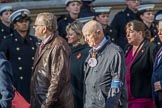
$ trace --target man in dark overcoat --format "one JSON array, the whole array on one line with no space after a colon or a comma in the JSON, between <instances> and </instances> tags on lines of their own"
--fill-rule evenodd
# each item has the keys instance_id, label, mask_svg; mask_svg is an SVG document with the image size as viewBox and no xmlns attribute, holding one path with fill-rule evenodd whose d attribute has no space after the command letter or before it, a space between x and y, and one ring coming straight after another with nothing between
<instances>
[{"instance_id":1,"label":"man in dark overcoat","mask_svg":"<svg viewBox=\"0 0 162 108\"><path fill-rule=\"evenodd\" d=\"M37 39L33 36L29 35L29 31L30 17L29 18L30 11L27 9L21 9L14 12L10 15L9 20L14 26L15 29L12 37L10 36L3 40L0 46L0 50L4 52L8 60L11 62L13 70L14 80L13 78L14 84L14 86L21 95L29 102L30 102L30 85L31 75L35 52L36 51L36 47Z\"/></svg>"}]
</instances>

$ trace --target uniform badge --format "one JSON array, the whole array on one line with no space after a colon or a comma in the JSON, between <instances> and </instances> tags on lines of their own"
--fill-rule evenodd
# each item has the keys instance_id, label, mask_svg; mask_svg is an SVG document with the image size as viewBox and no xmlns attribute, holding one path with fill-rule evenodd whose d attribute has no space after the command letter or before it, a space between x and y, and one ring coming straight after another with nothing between
<instances>
[{"instance_id":1,"label":"uniform badge","mask_svg":"<svg viewBox=\"0 0 162 108\"><path fill-rule=\"evenodd\" d=\"M21 13L21 17L22 15L24 18L25 14L23 10Z\"/></svg>"},{"instance_id":2,"label":"uniform badge","mask_svg":"<svg viewBox=\"0 0 162 108\"><path fill-rule=\"evenodd\" d=\"M88 61L89 66L91 67L95 67L97 64L97 59L95 58L90 58Z\"/></svg>"}]
</instances>

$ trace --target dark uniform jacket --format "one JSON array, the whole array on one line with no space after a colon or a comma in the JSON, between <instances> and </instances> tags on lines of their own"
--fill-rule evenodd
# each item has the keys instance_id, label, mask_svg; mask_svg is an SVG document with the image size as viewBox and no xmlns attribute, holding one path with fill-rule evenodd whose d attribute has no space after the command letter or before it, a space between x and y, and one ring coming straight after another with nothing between
<instances>
[{"instance_id":1,"label":"dark uniform jacket","mask_svg":"<svg viewBox=\"0 0 162 108\"><path fill-rule=\"evenodd\" d=\"M0 52L0 108L11 108L11 103L14 95L13 84L13 76L11 64L7 61L5 56L3 52Z\"/></svg>"},{"instance_id":2,"label":"dark uniform jacket","mask_svg":"<svg viewBox=\"0 0 162 108\"><path fill-rule=\"evenodd\" d=\"M0 50L4 52L7 58L11 63L13 68L14 81L14 85L15 87L25 99L29 102L30 100L30 85L31 75L34 58L35 53L36 49L36 45L37 39L34 37L30 35L28 35L24 38L21 37L19 33L15 31L13 36L11 37L9 37L3 40L0 47Z\"/></svg>"},{"instance_id":3,"label":"dark uniform jacket","mask_svg":"<svg viewBox=\"0 0 162 108\"><path fill-rule=\"evenodd\" d=\"M70 49L66 41L59 36L55 34L50 37L42 50L40 54L39 55L38 49L35 56L33 75L31 81L31 108L41 108L41 105L44 104L45 106L45 108L73 108L73 98L70 86Z\"/></svg>"},{"instance_id":4,"label":"dark uniform jacket","mask_svg":"<svg viewBox=\"0 0 162 108\"><path fill-rule=\"evenodd\" d=\"M97 65L94 67L90 67L90 64L89 66L88 62L90 58L90 53L85 62L85 70L84 68L85 74L85 91L84 108L127 108L127 94L125 80L126 69L124 55L123 51L116 45L112 43L109 41L107 41L97 52L96 58L97 62ZM114 88L111 88L111 85L112 81L118 81L122 84L118 87L119 89L118 93L113 94L113 97L111 94L111 90ZM122 105L120 103L121 101ZM91 53L92 49L90 52Z\"/></svg>"},{"instance_id":5,"label":"dark uniform jacket","mask_svg":"<svg viewBox=\"0 0 162 108\"><path fill-rule=\"evenodd\" d=\"M89 51L90 48L89 48L87 44L81 45L83 44L78 44L80 45L73 47L72 45L71 48L72 53L71 56L71 78L72 90L74 98L74 108L83 108L83 92L84 76L84 70L83 72L84 67L84 63L86 58L87 58Z\"/></svg>"},{"instance_id":6,"label":"dark uniform jacket","mask_svg":"<svg viewBox=\"0 0 162 108\"><path fill-rule=\"evenodd\" d=\"M155 58L156 52L157 54L156 45L150 42L148 41L150 40L146 40L145 39L144 44L138 53L130 69L131 74L130 72L131 83L130 87L131 91L133 97L138 98L151 98L152 96L151 79L153 69L153 65ZM126 57L127 55L130 50L132 46L129 46L126 51Z\"/></svg>"},{"instance_id":7,"label":"dark uniform jacket","mask_svg":"<svg viewBox=\"0 0 162 108\"><path fill-rule=\"evenodd\" d=\"M116 29L117 33L117 42L116 40L117 45L118 45L123 49L125 49L125 47L127 43L126 34L125 27L128 22L136 19L139 19L137 14L136 14L133 12L127 7L124 11L122 11L115 15L115 16L111 23L111 27L115 29Z\"/></svg>"},{"instance_id":8,"label":"dark uniform jacket","mask_svg":"<svg viewBox=\"0 0 162 108\"><path fill-rule=\"evenodd\" d=\"M162 44L161 40L160 40L158 35L155 35L150 41L156 44L157 50L159 50L161 48Z\"/></svg>"},{"instance_id":9,"label":"dark uniform jacket","mask_svg":"<svg viewBox=\"0 0 162 108\"><path fill-rule=\"evenodd\" d=\"M111 38L109 39L114 43L116 43L117 37L117 31L108 25L104 31L104 34L107 38L107 36Z\"/></svg>"},{"instance_id":10,"label":"dark uniform jacket","mask_svg":"<svg viewBox=\"0 0 162 108\"><path fill-rule=\"evenodd\" d=\"M4 39L8 37L9 36L13 36L13 29L9 27L8 27L1 22L0 23L0 41L1 43L2 39Z\"/></svg>"},{"instance_id":11,"label":"dark uniform jacket","mask_svg":"<svg viewBox=\"0 0 162 108\"><path fill-rule=\"evenodd\" d=\"M67 39L66 36L66 27L68 24L73 22L75 20L71 18L69 14L68 16L66 16L58 21L58 29L59 35L65 39Z\"/></svg>"}]
</instances>

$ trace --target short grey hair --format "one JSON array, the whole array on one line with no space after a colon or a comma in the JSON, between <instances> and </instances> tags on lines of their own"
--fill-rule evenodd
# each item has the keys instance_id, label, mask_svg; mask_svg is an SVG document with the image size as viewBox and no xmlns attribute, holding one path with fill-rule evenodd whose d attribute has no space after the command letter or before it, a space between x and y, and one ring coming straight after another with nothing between
<instances>
[{"instance_id":1,"label":"short grey hair","mask_svg":"<svg viewBox=\"0 0 162 108\"><path fill-rule=\"evenodd\" d=\"M46 27L47 25L48 30L52 32L56 31L57 29L57 17L52 13L44 12L46 13L40 13L37 15L37 19L38 18L42 17L42 22Z\"/></svg>"}]
</instances>

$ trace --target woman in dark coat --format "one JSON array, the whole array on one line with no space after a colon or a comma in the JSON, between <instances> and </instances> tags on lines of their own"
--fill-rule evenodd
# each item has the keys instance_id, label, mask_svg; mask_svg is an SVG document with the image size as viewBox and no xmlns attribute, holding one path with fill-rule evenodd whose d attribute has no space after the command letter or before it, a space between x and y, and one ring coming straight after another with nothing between
<instances>
[{"instance_id":1,"label":"woman in dark coat","mask_svg":"<svg viewBox=\"0 0 162 108\"><path fill-rule=\"evenodd\" d=\"M82 30L83 24L79 22L75 21L74 22L68 25L66 29L68 42L70 44L71 52L72 50L71 59L71 85L74 98L74 108L83 108L83 90L84 78L84 74L83 70L84 62L86 58L87 57L89 52L89 48L87 44L85 44L82 34Z\"/></svg>"},{"instance_id":2,"label":"woman in dark coat","mask_svg":"<svg viewBox=\"0 0 162 108\"><path fill-rule=\"evenodd\" d=\"M156 54L156 46L152 43L148 41L150 40L145 39L146 35L145 33L146 28L144 24L142 22L135 20L130 22L126 25L126 37L130 45L127 49L126 52L126 59L127 73L126 77L128 92L128 107L131 108L153 108L152 90L151 85L151 79L153 68L154 59Z\"/></svg>"}]
</instances>

